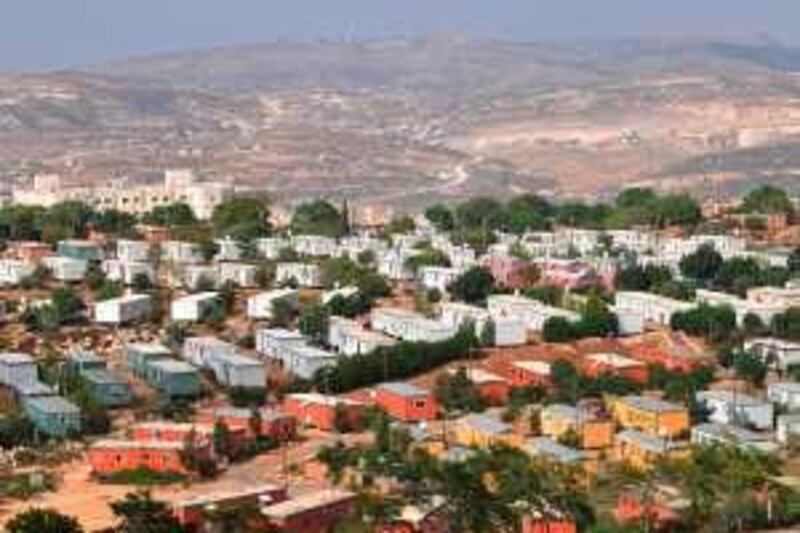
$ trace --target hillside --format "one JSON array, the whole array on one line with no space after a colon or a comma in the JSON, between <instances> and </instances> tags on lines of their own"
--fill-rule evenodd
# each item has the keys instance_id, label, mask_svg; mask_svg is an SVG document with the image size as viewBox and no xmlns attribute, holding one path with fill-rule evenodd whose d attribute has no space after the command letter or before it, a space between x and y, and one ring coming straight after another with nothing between
<instances>
[{"instance_id":1,"label":"hillside","mask_svg":"<svg viewBox=\"0 0 800 533\"><path fill-rule=\"evenodd\" d=\"M563 44L523 44L474 41L453 36L424 40L353 44L269 44L233 47L140 58L75 71L0 77L0 169L8 181L24 180L37 168L56 170L79 182L105 179L109 173L147 177L166 166L189 165L208 175L235 177L239 182L268 188L281 199L310 196L357 197L414 207L431 200L489 192L502 196L530 190L594 197L633 182L668 187L690 187L711 175L728 189L752 179L782 179L795 173L795 157L779 157L800 133L800 50L747 44L703 43L618 42Z\"/></svg>"}]
</instances>

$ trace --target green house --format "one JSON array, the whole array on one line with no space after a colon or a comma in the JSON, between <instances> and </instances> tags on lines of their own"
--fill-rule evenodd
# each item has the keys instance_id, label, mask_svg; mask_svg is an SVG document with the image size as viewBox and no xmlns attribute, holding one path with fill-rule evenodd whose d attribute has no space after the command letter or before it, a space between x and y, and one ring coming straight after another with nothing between
<instances>
[{"instance_id":1,"label":"green house","mask_svg":"<svg viewBox=\"0 0 800 533\"><path fill-rule=\"evenodd\" d=\"M165 346L156 343L146 344L140 343L126 345L124 349L126 361L132 373L139 378L149 381L147 374L150 363L160 360L171 359L172 355L171 351Z\"/></svg>"},{"instance_id":2,"label":"green house","mask_svg":"<svg viewBox=\"0 0 800 533\"><path fill-rule=\"evenodd\" d=\"M84 381L90 396L99 403L107 407L120 407L128 405L132 402L133 396L129 384L121 377L111 372L104 368L95 368L86 370L81 373L81 377Z\"/></svg>"},{"instance_id":3,"label":"green house","mask_svg":"<svg viewBox=\"0 0 800 533\"><path fill-rule=\"evenodd\" d=\"M57 253L59 256L90 261L99 261L103 259L103 250L98 244L92 241L84 240L66 240L58 242Z\"/></svg>"},{"instance_id":4,"label":"green house","mask_svg":"<svg viewBox=\"0 0 800 533\"><path fill-rule=\"evenodd\" d=\"M190 398L197 397L201 391L201 380L199 371L193 366L185 362L171 359L155 360L149 364L145 379L154 387L170 399L177 398Z\"/></svg>"},{"instance_id":5,"label":"green house","mask_svg":"<svg viewBox=\"0 0 800 533\"><path fill-rule=\"evenodd\" d=\"M88 370L97 369L106 369L106 361L91 351L87 350L75 350L70 353L66 362L68 373L73 376L79 375Z\"/></svg>"},{"instance_id":6,"label":"green house","mask_svg":"<svg viewBox=\"0 0 800 533\"><path fill-rule=\"evenodd\" d=\"M81 413L79 408L60 396L36 396L23 398L23 409L28 418L37 430L46 435L54 437L65 437L71 434L80 433L81 427Z\"/></svg>"}]
</instances>

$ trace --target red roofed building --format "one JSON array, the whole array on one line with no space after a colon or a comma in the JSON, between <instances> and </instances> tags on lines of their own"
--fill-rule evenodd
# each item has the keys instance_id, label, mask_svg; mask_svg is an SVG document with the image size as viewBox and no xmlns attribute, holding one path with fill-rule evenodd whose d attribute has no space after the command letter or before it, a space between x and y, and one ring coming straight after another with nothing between
<instances>
[{"instance_id":1,"label":"red roofed building","mask_svg":"<svg viewBox=\"0 0 800 533\"><path fill-rule=\"evenodd\" d=\"M337 524L354 512L355 508L355 497L353 493L337 489L329 489L306 494L262 508L262 514L267 520L269 527L293 533L318 533L332 530Z\"/></svg>"},{"instance_id":2,"label":"red roofed building","mask_svg":"<svg viewBox=\"0 0 800 533\"><path fill-rule=\"evenodd\" d=\"M285 412L294 416L299 423L327 431L333 431L337 426L337 416L341 417L340 422L350 429L357 429L363 426L363 417L366 404L357 401L314 393L299 393L286 395L282 407Z\"/></svg>"},{"instance_id":3,"label":"red roofed building","mask_svg":"<svg viewBox=\"0 0 800 533\"><path fill-rule=\"evenodd\" d=\"M267 410L260 410L256 411L246 408L222 407L202 413L198 418L199 421L210 424L223 423L228 427L229 431L242 432L250 438L255 437L254 431L259 431L258 436L267 437L279 442L285 442L295 439L297 432L297 419L291 414L279 411Z\"/></svg>"},{"instance_id":4,"label":"red roofed building","mask_svg":"<svg viewBox=\"0 0 800 533\"><path fill-rule=\"evenodd\" d=\"M250 487L237 491L219 492L208 494L204 493L181 500L173 505L173 513L180 524L194 531L204 531L207 512L212 508L214 512L225 511L233 511L247 507L259 508L263 506L281 502L287 500L286 489L272 485L261 485L254 487ZM262 519L257 521L266 521Z\"/></svg>"},{"instance_id":5,"label":"red roofed building","mask_svg":"<svg viewBox=\"0 0 800 533\"><path fill-rule=\"evenodd\" d=\"M511 382L513 386L518 387L545 386L549 385L551 381L550 373L551 369L550 363L543 361L515 361L510 364L510 370Z\"/></svg>"},{"instance_id":6,"label":"red roofed building","mask_svg":"<svg viewBox=\"0 0 800 533\"><path fill-rule=\"evenodd\" d=\"M93 444L86 454L92 472L100 475L142 469L164 473L188 474L189 470L183 463L182 456L185 446L184 442L172 442L117 440L100 440ZM197 449L202 453L210 457L211 453L210 445Z\"/></svg>"},{"instance_id":7,"label":"red roofed building","mask_svg":"<svg viewBox=\"0 0 800 533\"><path fill-rule=\"evenodd\" d=\"M376 403L395 419L406 422L431 421L436 419L438 412L438 407L435 397L430 392L405 382L393 382L378 385L374 391L374 399Z\"/></svg>"},{"instance_id":8,"label":"red roofed building","mask_svg":"<svg viewBox=\"0 0 800 533\"><path fill-rule=\"evenodd\" d=\"M467 377L484 400L489 404L494 406L503 405L507 402L510 393L511 385L506 379L498 375L479 368L469 368L465 370ZM451 374L458 372L458 369L452 369Z\"/></svg>"},{"instance_id":9,"label":"red roofed building","mask_svg":"<svg viewBox=\"0 0 800 533\"><path fill-rule=\"evenodd\" d=\"M529 262L519 258L511 256L489 254L480 259L480 265L491 273L497 285L510 289L520 289L531 285L533 280L531 276L533 265Z\"/></svg>"},{"instance_id":10,"label":"red roofed building","mask_svg":"<svg viewBox=\"0 0 800 533\"><path fill-rule=\"evenodd\" d=\"M601 353L588 355L584 358L582 366L583 372L590 377L596 377L602 374L610 374L622 377L638 383L646 383L648 379L648 372L647 365L640 361L614 353Z\"/></svg>"}]
</instances>

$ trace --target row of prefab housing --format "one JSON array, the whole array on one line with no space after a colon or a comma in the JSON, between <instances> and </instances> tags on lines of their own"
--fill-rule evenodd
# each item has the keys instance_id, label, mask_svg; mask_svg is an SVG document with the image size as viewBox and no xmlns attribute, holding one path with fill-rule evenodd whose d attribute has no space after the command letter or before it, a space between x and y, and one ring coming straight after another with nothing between
<instances>
[{"instance_id":1,"label":"row of prefab housing","mask_svg":"<svg viewBox=\"0 0 800 533\"><path fill-rule=\"evenodd\" d=\"M664 237L652 232L628 230L602 232L591 230L564 229L551 232L532 232L521 237L498 233L498 242L491 246L486 256L479 258L470 246L453 244L448 234L420 228L416 233L393 235L389 241L367 235L351 236L340 239L311 235L264 238L255 241L255 252L261 257L278 260L286 249L308 258L345 257L356 259L364 251L374 255L378 272L394 280L411 279L415 273L409 268L408 259L419 253L418 245L425 241L448 256L451 267L423 267L416 274L427 287L444 289L463 270L480 263L490 269L500 283L514 288L527 262L512 260L510 248L516 244L533 258L539 259L545 277L567 284L580 284L604 273L610 263L598 251L605 240L610 239L613 248L636 253L639 261L645 264L662 264L676 268L683 257L710 243L725 257L751 256L775 266L786 265L787 250L760 252L747 251L744 239L726 235L703 235L686 238ZM103 246L96 242L87 240L59 241L55 253L48 244L36 242L11 242L4 260L0 261L0 284L17 284L32 272L35 264L41 262L50 268L57 279L78 282L85 274L88 261L101 261L108 277L130 283L138 275L155 276L152 265L156 258L153 245L149 241L117 240L115 253L108 257ZM232 239L219 239L214 264L206 264L201 247L193 243L178 241L160 242L158 250L159 259L179 267L171 270L171 284L194 287L201 278L220 284L227 281L243 286L256 285L257 269L243 261L241 245ZM277 282L293 280L302 286L318 286L322 281L319 269L305 263L285 263L278 267ZM582 267L569 258L581 257L587 262Z\"/></svg>"}]
</instances>

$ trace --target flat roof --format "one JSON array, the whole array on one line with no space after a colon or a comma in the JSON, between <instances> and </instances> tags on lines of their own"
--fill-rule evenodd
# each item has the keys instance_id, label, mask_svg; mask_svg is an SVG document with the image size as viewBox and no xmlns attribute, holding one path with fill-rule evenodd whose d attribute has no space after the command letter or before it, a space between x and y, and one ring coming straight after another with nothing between
<instances>
[{"instance_id":1,"label":"flat roof","mask_svg":"<svg viewBox=\"0 0 800 533\"><path fill-rule=\"evenodd\" d=\"M468 379L475 384L480 384L500 382L506 382L506 379L498 375L481 368L466 368L462 367L460 368L452 368L448 369L448 373L455 375L463 368Z\"/></svg>"},{"instance_id":2,"label":"flat roof","mask_svg":"<svg viewBox=\"0 0 800 533\"><path fill-rule=\"evenodd\" d=\"M713 390L697 391L697 399L719 401L729 403L736 403L737 406L761 406L769 403L769 402L741 393L729 390L716 389L718 390Z\"/></svg>"},{"instance_id":3,"label":"flat roof","mask_svg":"<svg viewBox=\"0 0 800 533\"><path fill-rule=\"evenodd\" d=\"M641 410L660 413L678 411L683 411L686 409L682 405L657 398L645 396L632 395L630 396L621 397L621 401Z\"/></svg>"},{"instance_id":4,"label":"flat roof","mask_svg":"<svg viewBox=\"0 0 800 533\"><path fill-rule=\"evenodd\" d=\"M597 353L587 355L585 359L601 364L605 364L617 368L628 368L644 366L643 362L615 353Z\"/></svg>"},{"instance_id":5,"label":"flat roof","mask_svg":"<svg viewBox=\"0 0 800 533\"><path fill-rule=\"evenodd\" d=\"M76 406L64 398L59 396L38 396L26 400L27 403L35 405L37 409L49 413L61 413L80 414L80 409Z\"/></svg>"},{"instance_id":6,"label":"flat roof","mask_svg":"<svg viewBox=\"0 0 800 533\"><path fill-rule=\"evenodd\" d=\"M381 383L376 387L396 395L411 397L428 396L429 392L412 384L405 382L391 382L387 383Z\"/></svg>"},{"instance_id":7,"label":"flat roof","mask_svg":"<svg viewBox=\"0 0 800 533\"><path fill-rule=\"evenodd\" d=\"M270 518L279 519L284 519L301 513L352 499L355 497L355 493L338 489L328 489L315 492L306 493L288 500L269 506L262 508L262 513Z\"/></svg>"},{"instance_id":8,"label":"flat roof","mask_svg":"<svg viewBox=\"0 0 800 533\"><path fill-rule=\"evenodd\" d=\"M551 369L551 365L549 362L541 361L515 361L510 364L514 367L518 368L535 373L545 375L550 375Z\"/></svg>"},{"instance_id":9,"label":"flat roof","mask_svg":"<svg viewBox=\"0 0 800 533\"><path fill-rule=\"evenodd\" d=\"M167 347L159 343L133 343L131 344L126 344L125 347L126 350L131 350L136 351L141 353L156 354L160 354L171 355L171 350Z\"/></svg>"},{"instance_id":10,"label":"flat roof","mask_svg":"<svg viewBox=\"0 0 800 533\"><path fill-rule=\"evenodd\" d=\"M193 373L198 373L198 369L192 365L183 361L171 359L164 359L162 360L157 360L150 363L151 366L159 368L167 372L176 374L180 373L184 374Z\"/></svg>"},{"instance_id":11,"label":"flat roof","mask_svg":"<svg viewBox=\"0 0 800 533\"><path fill-rule=\"evenodd\" d=\"M661 453L680 447L677 443L633 429L627 429L616 434L616 439L636 444L639 447L655 453Z\"/></svg>"},{"instance_id":12,"label":"flat roof","mask_svg":"<svg viewBox=\"0 0 800 533\"><path fill-rule=\"evenodd\" d=\"M104 384L127 384L127 382L121 377L103 368L96 368L94 369L88 369L81 372L81 376L86 379L95 383Z\"/></svg>"},{"instance_id":13,"label":"flat roof","mask_svg":"<svg viewBox=\"0 0 800 533\"><path fill-rule=\"evenodd\" d=\"M237 490L220 491L211 493L203 493L189 496L186 498L175 503L175 507L186 507L203 505L230 500L237 500L242 498L259 496L259 495L280 490L280 486L269 484L264 484L251 487L247 487Z\"/></svg>"},{"instance_id":14,"label":"flat roof","mask_svg":"<svg viewBox=\"0 0 800 533\"><path fill-rule=\"evenodd\" d=\"M181 441L159 441L155 440L141 441L122 439L105 439L94 442L91 446L91 449L144 449L167 450L174 450L178 451L184 449L184 443Z\"/></svg>"},{"instance_id":15,"label":"flat roof","mask_svg":"<svg viewBox=\"0 0 800 533\"><path fill-rule=\"evenodd\" d=\"M32 356L26 353L16 352L5 352L0 354L0 364L8 365L27 364L31 364L35 362Z\"/></svg>"},{"instance_id":16,"label":"flat roof","mask_svg":"<svg viewBox=\"0 0 800 533\"><path fill-rule=\"evenodd\" d=\"M301 402L319 404L334 407L338 404L349 405L364 405L363 403L349 398L321 394L321 393L310 392L308 393L298 393L288 394L286 398L294 399Z\"/></svg>"},{"instance_id":17,"label":"flat roof","mask_svg":"<svg viewBox=\"0 0 800 533\"><path fill-rule=\"evenodd\" d=\"M496 435L510 432L512 428L509 424L505 423L494 417L482 414L469 414L460 419L460 422L463 423L480 431Z\"/></svg>"},{"instance_id":18,"label":"flat roof","mask_svg":"<svg viewBox=\"0 0 800 533\"><path fill-rule=\"evenodd\" d=\"M554 458L560 462L567 463L574 463L582 461L586 458L586 454L580 450L564 445L549 437L537 437L529 440L527 444L526 448L533 452L534 455L545 455Z\"/></svg>"}]
</instances>

